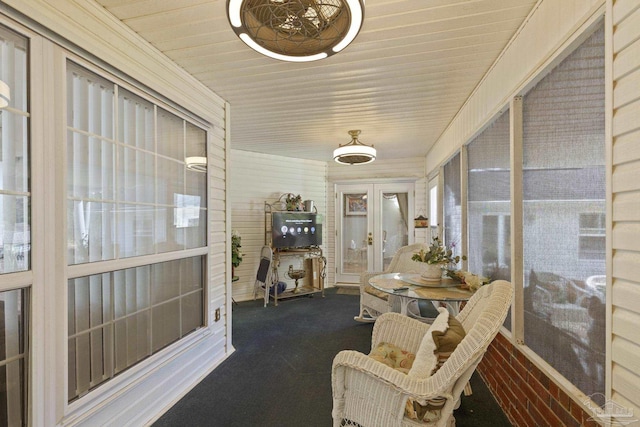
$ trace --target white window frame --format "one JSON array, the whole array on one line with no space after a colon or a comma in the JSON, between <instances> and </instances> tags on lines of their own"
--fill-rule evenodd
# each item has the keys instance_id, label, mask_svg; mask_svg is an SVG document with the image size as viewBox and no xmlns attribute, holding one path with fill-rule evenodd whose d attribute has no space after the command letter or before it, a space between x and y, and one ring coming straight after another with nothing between
<instances>
[{"instance_id":1,"label":"white window frame","mask_svg":"<svg viewBox=\"0 0 640 427\"><path fill-rule=\"evenodd\" d=\"M71 402L67 398L67 371L58 374L57 384L64 384L64 403L57 402L64 407L65 418L71 419L111 399L125 387L160 367L186 349L195 345L211 333L210 328L208 286L209 240L211 233L207 233L206 245L198 248L74 265L68 265L66 243L66 173L66 165L67 125L66 108L58 108L54 120L59 126L56 147L57 165L64 165L49 171L58 183L56 187L57 197L65 202L56 206L58 213L55 226L65 238L50 242L59 248L58 259L56 266L58 281L56 279L58 316L56 335L66 344L68 334L67 329L67 317L68 305L66 301L68 280L86 276L197 256L204 256L206 260L203 288L203 327L134 365L83 396ZM153 97L122 78L75 54L61 48L55 48L61 59L54 76L55 80L66 82L66 62L71 61L129 91L198 126L207 132L207 148L210 143L213 126L184 111ZM61 100L62 105L66 105L66 84L57 86L55 98ZM68 366L66 346L59 353L62 366ZM211 224L208 213L207 224Z\"/></svg>"}]
</instances>

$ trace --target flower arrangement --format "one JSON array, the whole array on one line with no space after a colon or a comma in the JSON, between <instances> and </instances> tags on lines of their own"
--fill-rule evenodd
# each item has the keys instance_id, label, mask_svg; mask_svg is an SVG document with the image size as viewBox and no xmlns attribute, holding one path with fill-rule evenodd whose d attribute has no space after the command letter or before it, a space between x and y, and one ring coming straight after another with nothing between
<instances>
[{"instance_id":1,"label":"flower arrangement","mask_svg":"<svg viewBox=\"0 0 640 427\"><path fill-rule=\"evenodd\" d=\"M423 250L423 249L413 255L411 259L415 261L422 262L433 265L434 264L443 266L447 264L451 264L454 265L460 262L460 260L467 260L466 256L453 255L454 244L449 247L445 246L441 240L437 236L433 238L432 242L427 251Z\"/></svg>"},{"instance_id":2,"label":"flower arrangement","mask_svg":"<svg viewBox=\"0 0 640 427\"><path fill-rule=\"evenodd\" d=\"M461 270L450 270L446 272L448 276L461 282L463 286L474 292L484 285L490 283L490 279L486 277L480 276L467 271Z\"/></svg>"},{"instance_id":3,"label":"flower arrangement","mask_svg":"<svg viewBox=\"0 0 640 427\"><path fill-rule=\"evenodd\" d=\"M238 267L242 261L243 254L240 250L241 246L241 237L238 232L234 230L231 237L231 245L232 263L233 267Z\"/></svg>"},{"instance_id":4,"label":"flower arrangement","mask_svg":"<svg viewBox=\"0 0 640 427\"><path fill-rule=\"evenodd\" d=\"M303 210L301 206L302 202L302 198L301 195L293 195L292 193L288 193L285 201L286 203L286 207L287 211L298 211Z\"/></svg>"}]
</instances>

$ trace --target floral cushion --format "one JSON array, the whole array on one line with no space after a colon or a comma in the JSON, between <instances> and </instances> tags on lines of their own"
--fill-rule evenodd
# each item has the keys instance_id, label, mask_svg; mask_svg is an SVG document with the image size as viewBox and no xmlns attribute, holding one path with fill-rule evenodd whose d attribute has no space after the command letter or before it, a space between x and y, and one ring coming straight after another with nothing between
<instances>
[{"instance_id":1,"label":"floral cushion","mask_svg":"<svg viewBox=\"0 0 640 427\"><path fill-rule=\"evenodd\" d=\"M390 367L406 374L408 373L412 366L416 356L412 353L410 353L392 344L388 343L382 342L372 350L368 356Z\"/></svg>"},{"instance_id":2,"label":"floral cushion","mask_svg":"<svg viewBox=\"0 0 640 427\"><path fill-rule=\"evenodd\" d=\"M364 289L366 293L387 301L388 301L389 296L390 295L386 293L377 289L376 289L369 285L366 285Z\"/></svg>"}]
</instances>

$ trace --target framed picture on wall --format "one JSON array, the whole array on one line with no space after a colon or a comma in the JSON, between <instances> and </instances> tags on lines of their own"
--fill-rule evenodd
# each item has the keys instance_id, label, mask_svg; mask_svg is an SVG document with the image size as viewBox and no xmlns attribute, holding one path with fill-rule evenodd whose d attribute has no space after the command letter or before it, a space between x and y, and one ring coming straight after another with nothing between
<instances>
[{"instance_id":1,"label":"framed picture on wall","mask_svg":"<svg viewBox=\"0 0 640 427\"><path fill-rule=\"evenodd\" d=\"M367 200L365 194L345 194L345 216L363 215L367 215Z\"/></svg>"}]
</instances>

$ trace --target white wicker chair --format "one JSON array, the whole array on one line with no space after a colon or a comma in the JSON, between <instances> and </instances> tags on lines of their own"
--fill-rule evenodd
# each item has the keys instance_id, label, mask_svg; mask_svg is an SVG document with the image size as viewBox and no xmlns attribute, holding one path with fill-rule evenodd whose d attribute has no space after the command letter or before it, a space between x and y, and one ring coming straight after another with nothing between
<instances>
[{"instance_id":1,"label":"white wicker chair","mask_svg":"<svg viewBox=\"0 0 640 427\"><path fill-rule=\"evenodd\" d=\"M374 322L378 316L386 312L399 310L399 306L394 310L394 298L380 292L376 292L369 284L369 279L376 275L388 273L422 273L426 268L427 264L411 260L411 257L422 249L428 250L428 245L420 243L406 246L400 248L393 257L387 269L381 272L366 272L361 274L360 279L360 314L353 319L362 322Z\"/></svg>"},{"instance_id":2,"label":"white wicker chair","mask_svg":"<svg viewBox=\"0 0 640 427\"><path fill-rule=\"evenodd\" d=\"M394 426L455 426L453 411L459 406L461 393L490 344L502 325L512 302L513 286L508 281L496 281L479 289L456 317L465 327L466 336L439 370L429 378L418 379L400 372L359 352L348 350L342 351L334 358L332 372L333 413L333 426L389 427ZM380 316L375 323L372 336L372 349L382 342L390 343L415 354L430 326L417 320L395 313L387 313ZM406 401L410 397L423 404L425 400L443 396L446 400L439 420L432 424L414 421L404 415Z\"/></svg>"}]
</instances>

